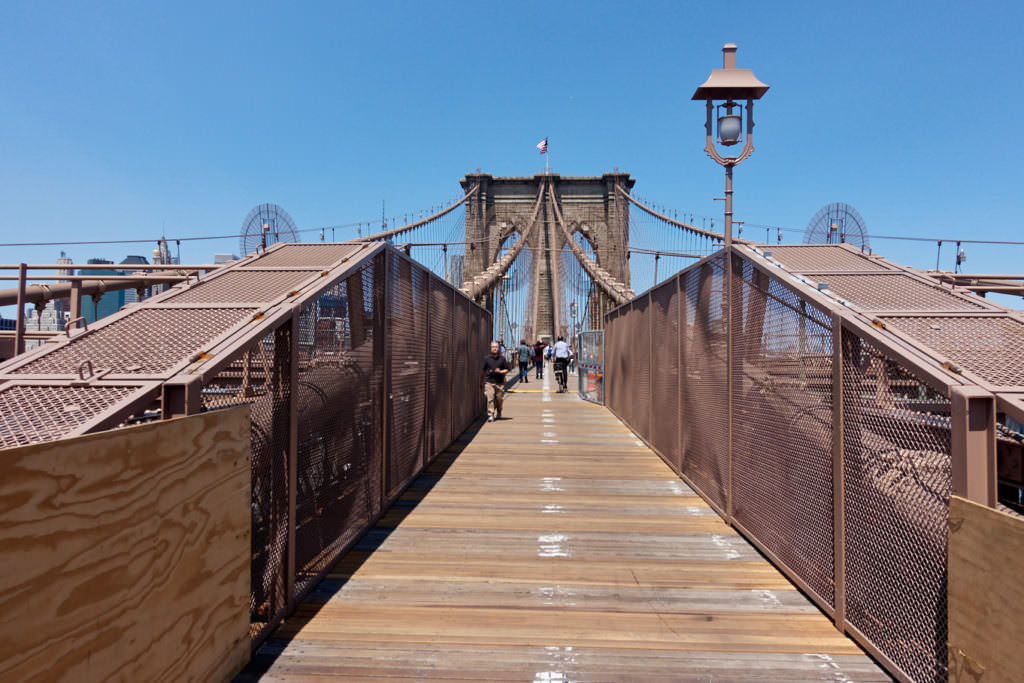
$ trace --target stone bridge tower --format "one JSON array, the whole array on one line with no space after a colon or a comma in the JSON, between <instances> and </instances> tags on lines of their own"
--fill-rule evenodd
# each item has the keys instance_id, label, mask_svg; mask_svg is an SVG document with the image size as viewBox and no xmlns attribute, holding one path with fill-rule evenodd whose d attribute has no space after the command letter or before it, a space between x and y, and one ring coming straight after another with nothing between
<instances>
[{"instance_id":1,"label":"stone bridge tower","mask_svg":"<svg viewBox=\"0 0 1024 683\"><path fill-rule=\"evenodd\" d=\"M629 202L617 193L617 186L628 193L636 182L628 174L615 172L593 177L564 177L553 173L524 177L495 177L486 173L467 174L460 182L466 192L479 183L481 191L466 204L466 253L462 279L469 281L484 271L497 257L503 245L511 246L530 226L532 213L539 192L548 178L552 181L561 213L574 239L579 233L594 251L597 263L622 283L629 284L628 247ZM534 309L532 337L544 339L567 333L569 321L560 319L558 280L559 256L566 240L556 221L555 211L545 196L529 246L534 250ZM600 329L604 312L612 306L605 295L595 293L598 306L591 306L591 325Z\"/></svg>"}]
</instances>

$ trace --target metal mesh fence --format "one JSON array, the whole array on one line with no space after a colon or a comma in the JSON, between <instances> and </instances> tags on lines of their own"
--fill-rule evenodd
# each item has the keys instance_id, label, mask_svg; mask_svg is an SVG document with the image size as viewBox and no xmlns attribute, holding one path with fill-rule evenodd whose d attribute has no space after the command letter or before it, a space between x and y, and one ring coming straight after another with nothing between
<instances>
[{"instance_id":1,"label":"metal mesh fence","mask_svg":"<svg viewBox=\"0 0 1024 683\"><path fill-rule=\"evenodd\" d=\"M577 360L578 390L579 396L585 400L601 404L605 402L604 375L604 354L605 332L601 330L582 332L578 337L577 350Z\"/></svg>"},{"instance_id":2,"label":"metal mesh fence","mask_svg":"<svg viewBox=\"0 0 1024 683\"><path fill-rule=\"evenodd\" d=\"M298 416L295 527L295 592L304 593L341 550L372 518L380 506L381 470L378 432L383 376L379 339L383 333L375 290L380 291L382 278L378 263L369 262L348 277L336 283L302 308L298 323L298 382L295 392Z\"/></svg>"},{"instance_id":3,"label":"metal mesh fence","mask_svg":"<svg viewBox=\"0 0 1024 683\"><path fill-rule=\"evenodd\" d=\"M491 315L415 262L390 248L353 266L304 302L293 321L290 317L259 339L241 347L207 375L202 387L202 409L214 409L244 402L251 404L252 500L251 636L258 644L297 601L311 589L330 566L422 468L478 416L483 405L477 382ZM324 261L346 252L325 250ZM297 266L305 252L288 255ZM292 457L295 481L287 480Z\"/></svg>"},{"instance_id":4,"label":"metal mesh fence","mask_svg":"<svg viewBox=\"0 0 1024 683\"><path fill-rule=\"evenodd\" d=\"M454 438L453 429L451 397L453 393L453 357L452 330L454 292L449 286L437 279L430 279L430 311L428 356L430 429L432 445L429 454L431 459Z\"/></svg>"},{"instance_id":5,"label":"metal mesh fence","mask_svg":"<svg viewBox=\"0 0 1024 683\"><path fill-rule=\"evenodd\" d=\"M735 518L828 604L834 605L833 585L832 396L832 337L830 316L756 270L750 263L742 263L733 285L739 289L733 309L733 384L734 388L733 435L733 509Z\"/></svg>"},{"instance_id":6,"label":"metal mesh fence","mask_svg":"<svg viewBox=\"0 0 1024 683\"><path fill-rule=\"evenodd\" d=\"M388 414L390 437L389 461L387 473L387 493L389 498L397 493L425 463L427 433L425 428L427 361L426 357L428 338L426 326L428 299L426 272L407 259L392 251L388 297L388 347L390 374L389 407Z\"/></svg>"},{"instance_id":7,"label":"metal mesh fence","mask_svg":"<svg viewBox=\"0 0 1024 683\"><path fill-rule=\"evenodd\" d=\"M683 442L681 457L682 470L708 498L723 510L726 505L728 416L727 411L727 336L724 311L724 258L718 257L686 272L685 287L687 320L685 326L682 370L686 387L682 408Z\"/></svg>"},{"instance_id":8,"label":"metal mesh fence","mask_svg":"<svg viewBox=\"0 0 1024 683\"><path fill-rule=\"evenodd\" d=\"M678 379L679 368L678 353L679 297L677 279L672 277L666 284L650 292L650 394L649 409L651 426L649 441L678 471L679 467L677 428L679 402Z\"/></svg>"},{"instance_id":9,"label":"metal mesh fence","mask_svg":"<svg viewBox=\"0 0 1024 683\"><path fill-rule=\"evenodd\" d=\"M607 404L761 548L892 671L913 680L944 680L946 673L946 538L951 480L952 424L949 386L916 368L917 361L888 356L871 326L858 326L767 266L761 267L737 250L730 285L726 276L724 253L697 264L639 298L610 312L605 318ZM867 269L873 262L857 254L841 254L844 266ZM813 250L794 254L816 262L835 255ZM726 311L731 287L731 320Z\"/></svg>"},{"instance_id":10,"label":"metal mesh fence","mask_svg":"<svg viewBox=\"0 0 1024 683\"><path fill-rule=\"evenodd\" d=\"M253 638L262 636L277 614L285 609L287 602L285 569L289 518L288 491L288 468L291 386L290 325L285 324L240 351L214 376L204 382L202 393L203 408L208 410L248 402L251 407L251 508L252 512L251 551L250 633Z\"/></svg>"},{"instance_id":11,"label":"metal mesh fence","mask_svg":"<svg viewBox=\"0 0 1024 683\"><path fill-rule=\"evenodd\" d=\"M951 482L950 450L951 440L948 400L868 341L846 331L843 335L844 479L845 487L846 605L848 621L914 680L946 680L946 570L948 511Z\"/></svg>"}]
</instances>

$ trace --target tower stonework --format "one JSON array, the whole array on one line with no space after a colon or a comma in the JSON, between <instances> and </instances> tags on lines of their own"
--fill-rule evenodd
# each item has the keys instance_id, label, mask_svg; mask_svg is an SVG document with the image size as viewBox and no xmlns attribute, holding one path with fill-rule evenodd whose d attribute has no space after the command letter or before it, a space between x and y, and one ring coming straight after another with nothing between
<instances>
[{"instance_id":1,"label":"tower stonework","mask_svg":"<svg viewBox=\"0 0 1024 683\"><path fill-rule=\"evenodd\" d=\"M539 174L532 177L496 177L485 173L467 174L460 182L466 193L479 184L479 192L466 203L466 251L463 280L470 281L493 263L504 245L512 245L529 227L538 194L550 179L561 214L571 235L581 234L594 250L597 263L623 284L629 285L628 250L629 205L616 188L630 193L635 181L628 173L615 172L591 177L563 177L555 173ZM534 313L529 336L544 339L566 333L568 321L560 320L558 281L559 256L566 240L556 221L555 211L545 196L538 216L536 230L530 235L528 247L534 250ZM598 326L612 303L601 293L599 305L591 321ZM493 307L489 299L484 305Z\"/></svg>"}]
</instances>

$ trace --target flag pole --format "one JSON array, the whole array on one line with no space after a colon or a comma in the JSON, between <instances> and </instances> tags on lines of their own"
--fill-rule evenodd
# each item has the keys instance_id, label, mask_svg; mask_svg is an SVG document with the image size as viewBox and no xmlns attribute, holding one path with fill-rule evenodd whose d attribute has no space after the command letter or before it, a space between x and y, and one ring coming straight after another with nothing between
<instances>
[{"instance_id":1,"label":"flag pole","mask_svg":"<svg viewBox=\"0 0 1024 683\"><path fill-rule=\"evenodd\" d=\"M545 175L549 174L549 139L547 136L545 139Z\"/></svg>"}]
</instances>

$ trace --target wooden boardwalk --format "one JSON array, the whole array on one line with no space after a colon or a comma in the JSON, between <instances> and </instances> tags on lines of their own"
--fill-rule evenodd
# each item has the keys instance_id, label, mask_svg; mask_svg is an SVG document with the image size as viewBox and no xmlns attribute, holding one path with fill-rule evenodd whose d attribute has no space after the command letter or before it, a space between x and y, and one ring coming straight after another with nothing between
<instances>
[{"instance_id":1,"label":"wooden boardwalk","mask_svg":"<svg viewBox=\"0 0 1024 683\"><path fill-rule=\"evenodd\" d=\"M624 681L729 680L889 680L888 676L779 573L606 409L579 400L575 395L546 392L534 381L508 395L503 421L478 426L441 456L261 649L238 680L293 681L332 676L352 680Z\"/></svg>"}]
</instances>

